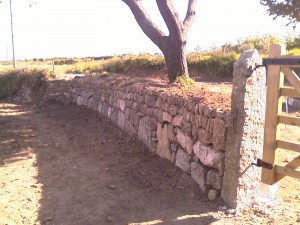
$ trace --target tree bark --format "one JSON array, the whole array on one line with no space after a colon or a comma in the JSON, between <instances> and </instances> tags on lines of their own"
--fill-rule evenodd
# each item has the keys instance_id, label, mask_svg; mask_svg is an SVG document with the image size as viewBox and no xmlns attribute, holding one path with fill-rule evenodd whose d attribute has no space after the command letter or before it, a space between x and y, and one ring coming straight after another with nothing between
<instances>
[{"instance_id":1,"label":"tree bark","mask_svg":"<svg viewBox=\"0 0 300 225\"><path fill-rule=\"evenodd\" d=\"M172 0L156 0L157 5L169 31L169 36L166 36L154 23L150 18L144 9L142 5L142 0L121 0L128 5L132 12L137 22L143 31L159 48L163 53L168 71L168 77L170 82L174 82L178 76L183 76L188 77L188 71L186 55L186 50L187 34L190 28L194 18L195 14L195 10L196 0L189 0L188 5L186 16L183 22L181 21L177 12L172 3Z\"/></svg>"},{"instance_id":2,"label":"tree bark","mask_svg":"<svg viewBox=\"0 0 300 225\"><path fill-rule=\"evenodd\" d=\"M186 46L185 41L177 40L173 40L169 37L165 42L165 43L162 49L161 49L163 53L168 71L168 76L169 80L171 83L175 81L177 77L182 76L188 77L189 76L187 63L186 54Z\"/></svg>"}]
</instances>

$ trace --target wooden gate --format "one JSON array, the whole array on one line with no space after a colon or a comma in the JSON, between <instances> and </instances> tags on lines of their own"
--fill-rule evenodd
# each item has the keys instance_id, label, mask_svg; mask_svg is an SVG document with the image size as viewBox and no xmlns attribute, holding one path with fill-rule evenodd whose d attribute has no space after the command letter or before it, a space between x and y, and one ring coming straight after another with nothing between
<instances>
[{"instance_id":1,"label":"wooden gate","mask_svg":"<svg viewBox=\"0 0 300 225\"><path fill-rule=\"evenodd\" d=\"M284 124L296 126L300 126L300 117L287 116L282 114L282 99L284 96L300 98L300 81L299 76L289 67L300 67L300 56L285 56L285 47L280 45L272 45L270 48L269 59L265 59L265 64L267 67L267 96L266 103L265 126L264 135L263 158L264 161L273 165L273 169L262 168L262 182L271 185L277 182L286 176L289 176L295 178L300 179L300 173L297 169L300 165L300 155L288 163L284 166L278 166L278 153L279 149L283 149L300 153L300 145L294 142L284 141L280 139L280 127ZM289 81L290 86L285 86L285 79Z\"/></svg>"}]
</instances>

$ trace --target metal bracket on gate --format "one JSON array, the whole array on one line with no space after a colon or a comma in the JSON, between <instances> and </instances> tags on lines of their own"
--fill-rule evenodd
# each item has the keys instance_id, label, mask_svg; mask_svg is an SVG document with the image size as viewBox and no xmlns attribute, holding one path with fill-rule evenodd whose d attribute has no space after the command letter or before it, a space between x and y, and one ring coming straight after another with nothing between
<instances>
[{"instance_id":1,"label":"metal bracket on gate","mask_svg":"<svg viewBox=\"0 0 300 225\"><path fill-rule=\"evenodd\" d=\"M300 65L300 59L298 58L263 58L262 60L262 64L260 65L256 65L252 71L252 73L258 68L263 67L267 67L269 65L286 65L291 66L296 65Z\"/></svg>"},{"instance_id":2,"label":"metal bracket on gate","mask_svg":"<svg viewBox=\"0 0 300 225\"><path fill-rule=\"evenodd\" d=\"M252 162L251 165L255 165L255 166L264 168L269 169L273 169L273 165L264 161L260 159L257 159L256 162Z\"/></svg>"},{"instance_id":3,"label":"metal bracket on gate","mask_svg":"<svg viewBox=\"0 0 300 225\"><path fill-rule=\"evenodd\" d=\"M298 58L264 58L263 61L263 66L274 65L290 65L288 66L296 65L300 65L300 59Z\"/></svg>"},{"instance_id":4,"label":"metal bracket on gate","mask_svg":"<svg viewBox=\"0 0 300 225\"><path fill-rule=\"evenodd\" d=\"M259 167L265 168L267 169L271 169L269 170L273 169L273 165L264 161L260 159L258 159L254 161L247 167L245 169L240 175L240 177L248 171L253 165Z\"/></svg>"}]
</instances>

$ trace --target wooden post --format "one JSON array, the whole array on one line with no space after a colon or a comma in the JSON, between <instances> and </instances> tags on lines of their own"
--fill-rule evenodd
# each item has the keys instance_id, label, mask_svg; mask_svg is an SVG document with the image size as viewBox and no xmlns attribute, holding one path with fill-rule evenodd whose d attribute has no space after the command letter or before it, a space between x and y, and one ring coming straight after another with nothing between
<instances>
[{"instance_id":1,"label":"wooden post","mask_svg":"<svg viewBox=\"0 0 300 225\"><path fill-rule=\"evenodd\" d=\"M263 161L270 163L274 165L278 164L278 153L277 140L279 140L279 136L280 126L278 122L278 117L282 112L282 98L280 92L280 88L284 86L284 76L281 72L281 66L277 65L270 65L267 69L267 93L266 106L265 123L264 138L263 157ZM263 168L262 171L262 182L267 184L272 185L276 183L276 170L275 165L272 170ZM270 46L269 55L270 58L276 58L285 55L285 48L283 45L275 44Z\"/></svg>"}]
</instances>

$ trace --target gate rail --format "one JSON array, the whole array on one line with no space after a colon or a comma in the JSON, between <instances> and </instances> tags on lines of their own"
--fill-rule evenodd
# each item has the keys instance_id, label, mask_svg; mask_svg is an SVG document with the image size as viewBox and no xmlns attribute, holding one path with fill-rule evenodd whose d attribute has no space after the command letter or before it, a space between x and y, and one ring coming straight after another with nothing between
<instances>
[{"instance_id":1,"label":"gate rail","mask_svg":"<svg viewBox=\"0 0 300 225\"><path fill-rule=\"evenodd\" d=\"M285 56L285 47L278 45L273 45L270 47L269 58L263 59L263 66L267 66L267 96L266 103L265 126L264 135L263 158L264 161L273 165L273 169L262 168L262 182L271 185L277 182L286 176L289 176L295 178L300 179L300 171L295 170L300 166L300 156L296 157L290 162L284 166L278 165L278 153L279 149L283 149L300 153L300 144L287 141L280 140L280 128L282 124L297 126L300 126L300 118L298 117L282 115L282 97L285 96L297 98L300 98L300 81L299 76L289 67L300 67L300 56ZM285 86L284 83L284 77L290 82L291 86Z\"/></svg>"}]
</instances>

